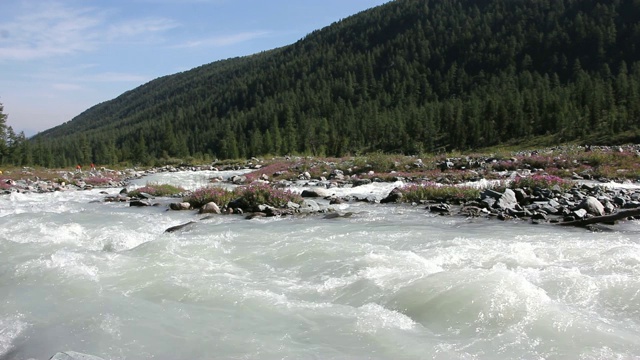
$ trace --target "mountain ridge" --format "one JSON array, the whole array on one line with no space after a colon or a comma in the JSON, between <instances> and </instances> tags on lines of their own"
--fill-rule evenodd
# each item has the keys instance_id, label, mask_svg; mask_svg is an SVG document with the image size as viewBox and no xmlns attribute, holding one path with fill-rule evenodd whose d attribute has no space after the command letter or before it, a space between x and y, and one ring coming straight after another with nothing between
<instances>
[{"instance_id":1,"label":"mountain ridge","mask_svg":"<svg viewBox=\"0 0 640 360\"><path fill-rule=\"evenodd\" d=\"M290 153L339 156L348 153L371 151L414 153L444 149L471 149L523 138L552 135L558 141L579 140L594 133L611 134L637 130L640 120L640 48L640 1L622 0L602 4L594 0L579 1L461 0L442 2L423 0L397 0L356 14L310 34L290 45L248 56L217 61L177 74L160 77L87 110L63 125L44 131L32 140L41 153L35 161L55 164L93 161L100 163L126 162L145 163L168 157L231 158Z\"/></svg>"}]
</instances>

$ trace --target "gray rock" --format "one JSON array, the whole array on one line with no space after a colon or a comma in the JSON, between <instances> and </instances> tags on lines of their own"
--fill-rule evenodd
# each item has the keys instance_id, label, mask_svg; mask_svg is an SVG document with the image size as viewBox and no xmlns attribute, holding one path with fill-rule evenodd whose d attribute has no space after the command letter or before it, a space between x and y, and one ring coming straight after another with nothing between
<instances>
[{"instance_id":1,"label":"gray rock","mask_svg":"<svg viewBox=\"0 0 640 360\"><path fill-rule=\"evenodd\" d=\"M185 210L189 210L191 209L191 205L187 202L182 202L180 203L171 203L169 206L171 210L179 210L177 211Z\"/></svg>"},{"instance_id":2,"label":"gray rock","mask_svg":"<svg viewBox=\"0 0 640 360\"><path fill-rule=\"evenodd\" d=\"M306 212L304 213L312 212L316 212L320 211L320 207L315 200L304 200L299 210L301 212Z\"/></svg>"},{"instance_id":3,"label":"gray rock","mask_svg":"<svg viewBox=\"0 0 640 360\"><path fill-rule=\"evenodd\" d=\"M437 204L429 206L429 210L432 212L438 213L441 214L449 214L451 210L451 206L447 204L441 203L442 204Z\"/></svg>"},{"instance_id":4,"label":"gray rock","mask_svg":"<svg viewBox=\"0 0 640 360\"><path fill-rule=\"evenodd\" d=\"M380 199L380 203L393 203L397 202L402 199L403 195L399 188L394 188L386 197L381 200Z\"/></svg>"},{"instance_id":5,"label":"gray rock","mask_svg":"<svg viewBox=\"0 0 640 360\"><path fill-rule=\"evenodd\" d=\"M497 201L494 205L494 207L496 207L500 209L511 209L515 208L518 203L514 191L510 189L506 189L504 193L502 195Z\"/></svg>"},{"instance_id":6,"label":"gray rock","mask_svg":"<svg viewBox=\"0 0 640 360\"><path fill-rule=\"evenodd\" d=\"M487 189L483 191L481 195L481 198L491 198L497 200L503 195L501 193L491 189Z\"/></svg>"},{"instance_id":7,"label":"gray rock","mask_svg":"<svg viewBox=\"0 0 640 360\"><path fill-rule=\"evenodd\" d=\"M302 191L301 196L304 198L312 198L325 197L330 195L326 189L322 188L316 188L312 189L306 189Z\"/></svg>"},{"instance_id":8,"label":"gray rock","mask_svg":"<svg viewBox=\"0 0 640 360\"><path fill-rule=\"evenodd\" d=\"M72 351L67 351L63 352L59 352L57 353L52 357L49 359L51 360L104 360L104 359L96 356Z\"/></svg>"},{"instance_id":9,"label":"gray rock","mask_svg":"<svg viewBox=\"0 0 640 360\"><path fill-rule=\"evenodd\" d=\"M189 221L189 222L175 226L169 228L164 231L170 233L171 233L184 228L195 223L194 221Z\"/></svg>"},{"instance_id":10,"label":"gray rock","mask_svg":"<svg viewBox=\"0 0 640 360\"><path fill-rule=\"evenodd\" d=\"M153 205L148 201L146 200L131 200L129 204L132 207L144 207Z\"/></svg>"},{"instance_id":11,"label":"gray rock","mask_svg":"<svg viewBox=\"0 0 640 360\"><path fill-rule=\"evenodd\" d=\"M598 216L601 216L605 215L605 209L603 205L596 198L592 196L587 196L580 205L580 208L585 210L590 214Z\"/></svg>"},{"instance_id":12,"label":"gray rock","mask_svg":"<svg viewBox=\"0 0 640 360\"><path fill-rule=\"evenodd\" d=\"M583 219L587 214L587 210L583 209L578 209L572 212L572 213L575 217L579 219Z\"/></svg>"},{"instance_id":13,"label":"gray rock","mask_svg":"<svg viewBox=\"0 0 640 360\"><path fill-rule=\"evenodd\" d=\"M209 202L200 208L199 213L202 214L211 214L209 213L219 214L221 213L220 209L216 203L214 202Z\"/></svg>"},{"instance_id":14,"label":"gray rock","mask_svg":"<svg viewBox=\"0 0 640 360\"><path fill-rule=\"evenodd\" d=\"M234 176L230 178L231 182L235 184L241 184L245 183L247 179L246 178L245 176L237 175Z\"/></svg>"}]
</instances>

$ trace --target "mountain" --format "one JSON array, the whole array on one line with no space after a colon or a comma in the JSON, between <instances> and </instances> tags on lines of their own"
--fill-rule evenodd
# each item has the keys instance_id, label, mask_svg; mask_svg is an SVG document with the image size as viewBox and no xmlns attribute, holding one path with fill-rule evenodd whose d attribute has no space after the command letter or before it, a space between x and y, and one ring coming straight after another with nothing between
<instances>
[{"instance_id":1,"label":"mountain","mask_svg":"<svg viewBox=\"0 0 640 360\"><path fill-rule=\"evenodd\" d=\"M640 123L640 1L636 0L397 0L360 13L312 33L292 45L249 56L219 61L155 80L91 108L67 123L43 132L31 140L34 162L51 166L66 166L79 162L105 164L119 162L149 163L166 157L237 158L270 154L307 154L336 156L369 151L416 153L446 149L465 150L545 135L557 141L583 139L597 135L637 134Z\"/></svg>"}]
</instances>

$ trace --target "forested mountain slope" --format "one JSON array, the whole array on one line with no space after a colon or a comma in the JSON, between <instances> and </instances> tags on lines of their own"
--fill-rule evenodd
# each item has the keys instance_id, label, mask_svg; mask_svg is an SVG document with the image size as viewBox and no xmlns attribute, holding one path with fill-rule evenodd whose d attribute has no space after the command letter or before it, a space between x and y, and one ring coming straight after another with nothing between
<instances>
[{"instance_id":1,"label":"forested mountain slope","mask_svg":"<svg viewBox=\"0 0 640 360\"><path fill-rule=\"evenodd\" d=\"M353 16L312 33L292 45L251 56L214 62L185 72L156 79L107 102L92 107L69 122L39 134L33 140L35 162L57 167L90 160L102 164L123 161L142 163L165 157L204 157L235 158L261 155L298 153L332 155L375 150L410 153L443 149L470 149L528 137L554 134L559 141L578 139L594 133L611 134L637 130L640 123L640 0L397 0Z\"/></svg>"}]
</instances>

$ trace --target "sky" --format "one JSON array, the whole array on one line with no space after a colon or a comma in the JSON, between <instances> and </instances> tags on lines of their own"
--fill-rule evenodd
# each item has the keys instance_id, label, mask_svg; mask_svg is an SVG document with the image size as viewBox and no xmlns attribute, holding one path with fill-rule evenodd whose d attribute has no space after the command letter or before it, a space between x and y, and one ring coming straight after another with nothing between
<instances>
[{"instance_id":1,"label":"sky","mask_svg":"<svg viewBox=\"0 0 640 360\"><path fill-rule=\"evenodd\" d=\"M0 0L0 100L8 117L7 122L16 132L22 131L29 136L68 121L93 105L110 100L155 78L184 71L218 60L248 55L294 43L311 32L359 12L385 3L390 0L96 0Z\"/></svg>"}]
</instances>

